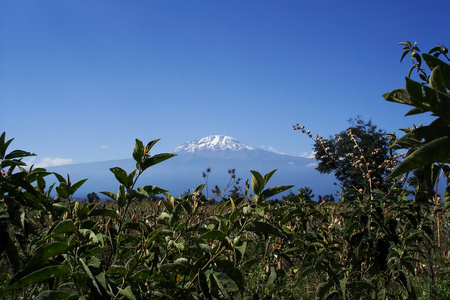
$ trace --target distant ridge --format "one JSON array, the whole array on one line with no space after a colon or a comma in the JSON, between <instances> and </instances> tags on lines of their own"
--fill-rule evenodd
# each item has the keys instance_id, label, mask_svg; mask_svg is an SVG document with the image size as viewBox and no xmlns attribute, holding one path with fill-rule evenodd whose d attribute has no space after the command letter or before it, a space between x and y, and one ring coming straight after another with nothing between
<instances>
[{"instance_id":1,"label":"distant ridge","mask_svg":"<svg viewBox=\"0 0 450 300\"><path fill-rule=\"evenodd\" d=\"M242 178L241 185L252 176L250 170L255 170L263 174L275 169L278 169L267 186L286 185L291 184L296 186L291 190L295 193L297 189L306 186L312 188L316 195L323 195L337 192L333 184L335 180L333 174L320 174L315 168L316 160L309 158L278 154L246 145L231 137L223 135L212 135L201 139L187 142L177 147L172 151L176 156L160 164L153 166L144 172L137 182L137 186L154 185L167 190L174 196L180 195L188 190L196 187L205 182L203 174L206 169L212 170L208 175L208 184L209 190L204 193L211 195L211 189L216 185L223 189L231 179L228 170L235 169L236 178ZM111 191L116 192L119 185L109 168L120 167L128 173L135 169L136 163L133 158L120 160L86 163L51 167L46 170L69 175L73 181L89 178L76 193L76 198L84 198L89 192Z\"/></svg>"},{"instance_id":2,"label":"distant ridge","mask_svg":"<svg viewBox=\"0 0 450 300\"><path fill-rule=\"evenodd\" d=\"M246 145L231 137L223 135L213 135L206 137L199 140L195 140L187 142L175 148L172 152L175 153L186 152L193 153L199 151L229 151L252 150L256 150L256 148Z\"/></svg>"}]
</instances>

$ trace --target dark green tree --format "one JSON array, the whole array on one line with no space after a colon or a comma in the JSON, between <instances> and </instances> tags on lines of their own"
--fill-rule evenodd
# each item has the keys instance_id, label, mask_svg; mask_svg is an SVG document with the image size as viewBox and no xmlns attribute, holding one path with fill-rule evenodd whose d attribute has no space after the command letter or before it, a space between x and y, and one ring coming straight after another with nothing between
<instances>
[{"instance_id":1,"label":"dark green tree","mask_svg":"<svg viewBox=\"0 0 450 300\"><path fill-rule=\"evenodd\" d=\"M335 177L342 183L343 187L348 188L364 189L369 188L382 188L385 178L389 172L390 164L389 138L384 130L378 129L376 125L370 120L366 122L359 117L349 120L350 126L347 130L343 131L328 139L316 138L316 142L314 145L315 157L319 162L316 169L322 173L334 173Z\"/></svg>"},{"instance_id":2,"label":"dark green tree","mask_svg":"<svg viewBox=\"0 0 450 300\"><path fill-rule=\"evenodd\" d=\"M94 192L90 193L87 196L88 203L93 203L98 202L100 201L100 197Z\"/></svg>"}]
</instances>

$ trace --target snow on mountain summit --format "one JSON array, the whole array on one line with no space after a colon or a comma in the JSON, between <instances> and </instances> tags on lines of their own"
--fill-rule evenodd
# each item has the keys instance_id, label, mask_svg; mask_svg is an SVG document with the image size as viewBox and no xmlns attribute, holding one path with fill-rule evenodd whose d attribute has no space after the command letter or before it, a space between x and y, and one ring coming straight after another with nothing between
<instances>
[{"instance_id":1,"label":"snow on mountain summit","mask_svg":"<svg viewBox=\"0 0 450 300\"><path fill-rule=\"evenodd\" d=\"M233 151L246 150L256 150L255 148L244 144L231 137L222 135L213 135L206 137L199 140L190 141L183 144L174 149L173 153L183 152L181 151L189 152L193 153L197 151L225 151L229 150Z\"/></svg>"}]
</instances>

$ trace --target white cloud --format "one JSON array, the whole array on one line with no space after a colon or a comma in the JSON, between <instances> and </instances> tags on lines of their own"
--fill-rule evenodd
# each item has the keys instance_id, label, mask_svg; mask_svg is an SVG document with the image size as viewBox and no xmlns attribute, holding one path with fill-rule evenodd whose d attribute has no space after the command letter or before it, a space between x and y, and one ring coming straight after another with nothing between
<instances>
[{"instance_id":1,"label":"white cloud","mask_svg":"<svg viewBox=\"0 0 450 300\"><path fill-rule=\"evenodd\" d=\"M300 157L309 158L313 158L315 157L315 153L313 150L312 152L308 154L307 152L304 152L299 155Z\"/></svg>"},{"instance_id":2,"label":"white cloud","mask_svg":"<svg viewBox=\"0 0 450 300\"><path fill-rule=\"evenodd\" d=\"M27 164L28 167L34 164L35 169L37 167L42 167L42 168L55 166L71 164L73 163L73 159L69 158L56 158L58 157L53 158L49 157L45 157L41 159L38 161L34 157L23 161Z\"/></svg>"},{"instance_id":3,"label":"white cloud","mask_svg":"<svg viewBox=\"0 0 450 300\"><path fill-rule=\"evenodd\" d=\"M101 149L105 149L109 147L108 145L103 145L102 144Z\"/></svg>"},{"instance_id":4,"label":"white cloud","mask_svg":"<svg viewBox=\"0 0 450 300\"><path fill-rule=\"evenodd\" d=\"M265 145L261 146L262 149L275 153L284 155L285 153L277 151L276 149L271 146L266 146Z\"/></svg>"},{"instance_id":5,"label":"white cloud","mask_svg":"<svg viewBox=\"0 0 450 300\"><path fill-rule=\"evenodd\" d=\"M319 165L316 163L310 163L306 166L309 167L316 167Z\"/></svg>"}]
</instances>

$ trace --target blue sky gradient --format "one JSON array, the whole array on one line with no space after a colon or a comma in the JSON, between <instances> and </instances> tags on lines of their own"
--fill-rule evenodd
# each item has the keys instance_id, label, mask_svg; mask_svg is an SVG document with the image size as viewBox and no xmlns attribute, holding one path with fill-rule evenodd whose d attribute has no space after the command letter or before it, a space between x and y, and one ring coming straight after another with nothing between
<instances>
[{"instance_id":1,"label":"blue sky gradient","mask_svg":"<svg viewBox=\"0 0 450 300\"><path fill-rule=\"evenodd\" d=\"M385 92L404 87L404 78L411 66L410 60L399 63L402 50L398 43L406 40L415 41L424 53L439 43L449 46L450 1L201 1L44 1L1 1L0 6L0 100L2 107L1 130L15 140L11 147L32 151L39 155L33 162L83 162L130 158L136 137L144 142L161 137L155 152L166 152L187 141L215 134L229 135L251 146L274 150L291 155L305 155L312 151L312 141L292 128L292 124L301 123L315 134L327 136L346 129L348 119L359 115L389 132L431 120L429 116L403 117L408 107L384 101L381 96Z\"/></svg>"}]
</instances>

